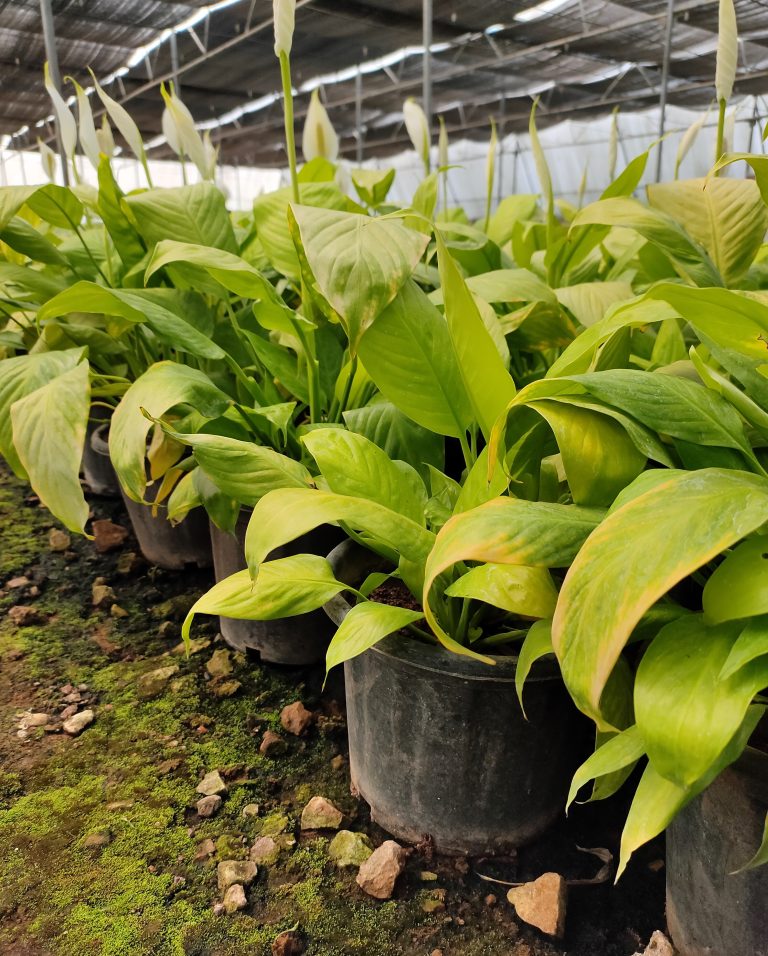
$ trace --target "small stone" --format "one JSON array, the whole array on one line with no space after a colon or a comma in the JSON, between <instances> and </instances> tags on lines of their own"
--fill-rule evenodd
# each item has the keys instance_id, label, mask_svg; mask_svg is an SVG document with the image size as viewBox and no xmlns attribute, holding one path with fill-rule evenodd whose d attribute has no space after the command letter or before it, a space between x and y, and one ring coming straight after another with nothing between
<instances>
[{"instance_id":1,"label":"small stone","mask_svg":"<svg viewBox=\"0 0 768 956\"><path fill-rule=\"evenodd\" d=\"M249 855L251 861L261 866L271 866L279 859L280 848L277 842L272 838L268 836L263 836L258 838L252 846Z\"/></svg>"},{"instance_id":2,"label":"small stone","mask_svg":"<svg viewBox=\"0 0 768 956\"><path fill-rule=\"evenodd\" d=\"M213 770L206 774L197 786L196 791L204 796L221 795L227 793L227 787L222 778L219 770Z\"/></svg>"},{"instance_id":3,"label":"small stone","mask_svg":"<svg viewBox=\"0 0 768 956\"><path fill-rule=\"evenodd\" d=\"M71 683L67 683L60 688L60 692L62 695L66 695L70 694L74 692L76 688Z\"/></svg>"},{"instance_id":4,"label":"small stone","mask_svg":"<svg viewBox=\"0 0 768 956\"><path fill-rule=\"evenodd\" d=\"M115 593L109 585L102 583L94 583L92 586L92 605L96 608L101 608L107 604L111 604L115 602Z\"/></svg>"},{"instance_id":5,"label":"small stone","mask_svg":"<svg viewBox=\"0 0 768 956\"><path fill-rule=\"evenodd\" d=\"M189 647L182 642L172 648L170 653L176 656L190 656L208 648L211 644L211 640L204 638L190 640Z\"/></svg>"},{"instance_id":6,"label":"small stone","mask_svg":"<svg viewBox=\"0 0 768 956\"><path fill-rule=\"evenodd\" d=\"M195 862L203 862L215 854L216 848L212 839L206 837L198 846L194 858Z\"/></svg>"},{"instance_id":7,"label":"small stone","mask_svg":"<svg viewBox=\"0 0 768 956\"><path fill-rule=\"evenodd\" d=\"M233 669L230 652L226 649L220 649L215 651L209 660L206 664L206 669L212 678L223 678L228 676L232 673Z\"/></svg>"},{"instance_id":8,"label":"small stone","mask_svg":"<svg viewBox=\"0 0 768 956\"><path fill-rule=\"evenodd\" d=\"M181 766L183 762L182 758L177 757L175 758L170 758L160 763L157 768L158 773L162 775L166 775L175 771Z\"/></svg>"},{"instance_id":9,"label":"small stone","mask_svg":"<svg viewBox=\"0 0 768 956\"><path fill-rule=\"evenodd\" d=\"M665 866L665 861L662 859L655 859L648 864L648 869L652 872L656 873L662 870Z\"/></svg>"},{"instance_id":10,"label":"small stone","mask_svg":"<svg viewBox=\"0 0 768 956\"><path fill-rule=\"evenodd\" d=\"M441 912L445 910L445 904L443 901L436 899L427 899L422 902L421 907L422 911L429 914L437 912Z\"/></svg>"},{"instance_id":11,"label":"small stone","mask_svg":"<svg viewBox=\"0 0 768 956\"><path fill-rule=\"evenodd\" d=\"M214 916L222 916L225 912L225 908L223 903L215 903L212 908L212 913L213 911Z\"/></svg>"},{"instance_id":12,"label":"small stone","mask_svg":"<svg viewBox=\"0 0 768 956\"><path fill-rule=\"evenodd\" d=\"M42 727L50 722L50 717L48 714L40 712L26 714L22 719L19 725L19 729L26 730L38 727Z\"/></svg>"},{"instance_id":13,"label":"small stone","mask_svg":"<svg viewBox=\"0 0 768 956\"><path fill-rule=\"evenodd\" d=\"M148 672L139 677L136 682L136 689L138 696L144 699L149 699L157 696L162 693L171 678L178 673L179 669L177 665L169 665Z\"/></svg>"},{"instance_id":14,"label":"small stone","mask_svg":"<svg viewBox=\"0 0 768 956\"><path fill-rule=\"evenodd\" d=\"M219 863L217 869L218 889L223 892L231 886L238 884L249 885L256 877L258 870L256 864L251 861L227 860Z\"/></svg>"},{"instance_id":15,"label":"small stone","mask_svg":"<svg viewBox=\"0 0 768 956\"><path fill-rule=\"evenodd\" d=\"M493 907L497 904L498 900L495 894L489 894L484 898L484 902L487 907Z\"/></svg>"},{"instance_id":16,"label":"small stone","mask_svg":"<svg viewBox=\"0 0 768 956\"><path fill-rule=\"evenodd\" d=\"M179 627L174 621L166 620L159 625L157 632L159 638L166 640L177 637L179 632Z\"/></svg>"},{"instance_id":17,"label":"small stone","mask_svg":"<svg viewBox=\"0 0 768 956\"><path fill-rule=\"evenodd\" d=\"M239 884L233 884L227 888L223 901L223 905L226 913L231 914L243 909L247 906L247 900L243 886Z\"/></svg>"},{"instance_id":18,"label":"small stone","mask_svg":"<svg viewBox=\"0 0 768 956\"><path fill-rule=\"evenodd\" d=\"M19 627L24 627L42 623L43 619L39 611L35 607L20 605L13 605L8 611L8 617L13 624Z\"/></svg>"},{"instance_id":19,"label":"small stone","mask_svg":"<svg viewBox=\"0 0 768 956\"><path fill-rule=\"evenodd\" d=\"M372 854L373 848L367 836L347 830L341 830L334 836L328 847L329 858L339 867L361 866Z\"/></svg>"},{"instance_id":20,"label":"small stone","mask_svg":"<svg viewBox=\"0 0 768 956\"><path fill-rule=\"evenodd\" d=\"M341 772L344 770L346 763L345 758L341 755L335 755L330 762L331 768L334 772Z\"/></svg>"},{"instance_id":21,"label":"small stone","mask_svg":"<svg viewBox=\"0 0 768 956\"><path fill-rule=\"evenodd\" d=\"M48 540L50 550L56 552L64 552L70 547L71 541L70 535L66 532L59 529L52 529L49 534Z\"/></svg>"},{"instance_id":22,"label":"small stone","mask_svg":"<svg viewBox=\"0 0 768 956\"><path fill-rule=\"evenodd\" d=\"M19 576L12 578L6 583L5 587L10 590L18 589L26 587L30 584L30 579L25 576Z\"/></svg>"},{"instance_id":23,"label":"small stone","mask_svg":"<svg viewBox=\"0 0 768 956\"><path fill-rule=\"evenodd\" d=\"M365 893L378 899L390 899L394 890L395 882L404 869L407 856L407 851L392 840L388 840L376 849L370 857L361 866L356 879L357 884L362 888Z\"/></svg>"},{"instance_id":24,"label":"small stone","mask_svg":"<svg viewBox=\"0 0 768 956\"><path fill-rule=\"evenodd\" d=\"M82 845L86 849L100 849L106 846L111 842L112 838L111 834L106 831L99 831L88 835L84 840Z\"/></svg>"},{"instance_id":25,"label":"small stone","mask_svg":"<svg viewBox=\"0 0 768 956\"><path fill-rule=\"evenodd\" d=\"M305 734L313 722L313 714L304 705L301 701L296 701L295 703L288 705L281 710L280 718L282 727L288 732L296 736L300 736Z\"/></svg>"},{"instance_id":26,"label":"small stone","mask_svg":"<svg viewBox=\"0 0 768 956\"><path fill-rule=\"evenodd\" d=\"M94 712L90 709L86 709L76 714L64 721L63 726L63 730L68 734L72 736L77 736L94 721Z\"/></svg>"},{"instance_id":27,"label":"small stone","mask_svg":"<svg viewBox=\"0 0 768 956\"><path fill-rule=\"evenodd\" d=\"M72 705L76 705L82 702L82 696L79 691L75 690L70 693L66 695L62 698L65 704Z\"/></svg>"},{"instance_id":28,"label":"small stone","mask_svg":"<svg viewBox=\"0 0 768 956\"><path fill-rule=\"evenodd\" d=\"M221 796L215 795L204 796L197 802L196 807L198 815L203 818L211 818L218 812L223 802Z\"/></svg>"},{"instance_id":29,"label":"small stone","mask_svg":"<svg viewBox=\"0 0 768 956\"><path fill-rule=\"evenodd\" d=\"M111 812L115 812L130 809L135 803L131 800L112 801L106 805L106 809Z\"/></svg>"},{"instance_id":30,"label":"small stone","mask_svg":"<svg viewBox=\"0 0 768 956\"><path fill-rule=\"evenodd\" d=\"M296 930L290 930L281 933L275 938L272 944L272 956L302 956L305 951L305 943L300 933Z\"/></svg>"},{"instance_id":31,"label":"small stone","mask_svg":"<svg viewBox=\"0 0 768 956\"><path fill-rule=\"evenodd\" d=\"M652 936L648 945L642 954L636 952L635 956L675 956L675 951L672 945L665 935L660 931L655 931Z\"/></svg>"},{"instance_id":32,"label":"small stone","mask_svg":"<svg viewBox=\"0 0 768 956\"><path fill-rule=\"evenodd\" d=\"M510 889L507 895L509 902L513 904L518 916L525 922L536 927L548 935L558 938L562 938L565 928L567 897L567 883L561 875L556 873L545 873L536 880Z\"/></svg>"},{"instance_id":33,"label":"small stone","mask_svg":"<svg viewBox=\"0 0 768 956\"><path fill-rule=\"evenodd\" d=\"M114 618L123 618L128 616L128 612L116 603L113 603L110 608L110 615Z\"/></svg>"},{"instance_id":34,"label":"small stone","mask_svg":"<svg viewBox=\"0 0 768 956\"><path fill-rule=\"evenodd\" d=\"M270 814L262 819L259 823L257 831L261 836L271 836L275 837L286 832L290 825L290 821L286 815L278 811Z\"/></svg>"},{"instance_id":35,"label":"small stone","mask_svg":"<svg viewBox=\"0 0 768 956\"><path fill-rule=\"evenodd\" d=\"M226 680L222 681L216 681L212 683L211 690L215 697L223 698L227 698L231 697L239 691L242 686L241 682L234 680Z\"/></svg>"},{"instance_id":36,"label":"small stone","mask_svg":"<svg viewBox=\"0 0 768 956\"><path fill-rule=\"evenodd\" d=\"M434 882L438 880L438 875L431 871L422 871L419 875L420 880L423 882Z\"/></svg>"},{"instance_id":37,"label":"small stone","mask_svg":"<svg viewBox=\"0 0 768 956\"><path fill-rule=\"evenodd\" d=\"M94 539L94 544L98 553L106 553L119 547L124 543L128 536L128 531L123 527L107 519L99 519L92 522L92 531Z\"/></svg>"},{"instance_id":38,"label":"small stone","mask_svg":"<svg viewBox=\"0 0 768 956\"><path fill-rule=\"evenodd\" d=\"M442 949L434 949L430 955L431 956L444 956L443 951Z\"/></svg>"},{"instance_id":39,"label":"small stone","mask_svg":"<svg viewBox=\"0 0 768 956\"><path fill-rule=\"evenodd\" d=\"M260 812L260 808L258 804L252 803L243 807L242 812L242 816L247 818L249 817L258 816Z\"/></svg>"},{"instance_id":40,"label":"small stone","mask_svg":"<svg viewBox=\"0 0 768 956\"><path fill-rule=\"evenodd\" d=\"M315 796L306 805L301 816L301 830L314 830L327 829L338 830L343 818L343 814L332 803L322 796Z\"/></svg>"},{"instance_id":41,"label":"small stone","mask_svg":"<svg viewBox=\"0 0 768 956\"><path fill-rule=\"evenodd\" d=\"M284 739L278 734L268 729L264 734L259 749L260 753L265 756L274 757L283 754L287 749L287 745Z\"/></svg>"},{"instance_id":42,"label":"small stone","mask_svg":"<svg viewBox=\"0 0 768 956\"><path fill-rule=\"evenodd\" d=\"M78 703L72 703L74 704L69 704L61 710L59 717L61 720L65 720L77 713L78 709Z\"/></svg>"},{"instance_id":43,"label":"small stone","mask_svg":"<svg viewBox=\"0 0 768 956\"><path fill-rule=\"evenodd\" d=\"M116 572L122 575L127 575L138 569L141 564L141 560L135 552L129 551L120 555L116 564Z\"/></svg>"}]
</instances>

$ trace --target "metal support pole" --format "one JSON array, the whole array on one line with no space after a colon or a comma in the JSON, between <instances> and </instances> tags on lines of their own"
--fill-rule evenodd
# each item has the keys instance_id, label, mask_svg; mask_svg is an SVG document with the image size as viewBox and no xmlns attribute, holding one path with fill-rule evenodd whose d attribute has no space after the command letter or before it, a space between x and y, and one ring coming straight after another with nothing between
<instances>
[{"instance_id":1,"label":"metal support pole","mask_svg":"<svg viewBox=\"0 0 768 956\"><path fill-rule=\"evenodd\" d=\"M362 102L363 98L362 83L362 73L359 67L355 79L355 113L356 135L356 161L358 165L362 163L363 159L363 136L362 113Z\"/></svg>"},{"instance_id":2,"label":"metal support pole","mask_svg":"<svg viewBox=\"0 0 768 956\"><path fill-rule=\"evenodd\" d=\"M432 0L422 0L423 26L423 46L422 91L423 107L427 120L430 136L430 146L433 121L432 90L432 62L431 57L433 14L433 5Z\"/></svg>"},{"instance_id":3,"label":"metal support pole","mask_svg":"<svg viewBox=\"0 0 768 956\"><path fill-rule=\"evenodd\" d=\"M40 0L40 5L46 57L48 62L51 81L56 90L61 94L61 78L57 50L53 16L51 4L51 0ZM56 124L56 133L57 147L60 158L64 185L69 186L69 174L66 155L57 119Z\"/></svg>"},{"instance_id":4,"label":"metal support pole","mask_svg":"<svg viewBox=\"0 0 768 956\"><path fill-rule=\"evenodd\" d=\"M659 129L659 142L657 150L656 181L660 181L662 169L663 138L665 130L665 115L667 100L673 28L674 22L674 0L667 0L665 35L663 54L660 99L659 106L660 110Z\"/></svg>"},{"instance_id":5,"label":"metal support pole","mask_svg":"<svg viewBox=\"0 0 768 956\"><path fill-rule=\"evenodd\" d=\"M506 96L502 94L500 106L498 125L498 142L499 142L497 158L498 171L497 178L497 204L500 204L503 198L503 189L504 167L505 153L504 149L505 131L506 109Z\"/></svg>"},{"instance_id":6,"label":"metal support pole","mask_svg":"<svg viewBox=\"0 0 768 956\"><path fill-rule=\"evenodd\" d=\"M178 46L176 32L170 36L170 50L172 77L175 92L177 96L181 96L179 76Z\"/></svg>"}]
</instances>

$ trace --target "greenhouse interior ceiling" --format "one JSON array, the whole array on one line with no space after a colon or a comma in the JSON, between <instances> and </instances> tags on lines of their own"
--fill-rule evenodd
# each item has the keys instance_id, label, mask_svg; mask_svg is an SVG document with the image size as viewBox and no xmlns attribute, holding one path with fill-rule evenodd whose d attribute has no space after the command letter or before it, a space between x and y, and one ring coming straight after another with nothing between
<instances>
[{"instance_id":1,"label":"greenhouse interior ceiling","mask_svg":"<svg viewBox=\"0 0 768 956\"><path fill-rule=\"evenodd\" d=\"M608 114L618 106L624 113L658 104L662 96L676 107L703 108L712 102L718 27L718 2L695 0L637 0L621 3L598 0L488 0L461 5L455 0L389 0L298 0L293 48L296 119L303 123L312 89L319 88L339 134L341 157L359 161L400 153L409 144L401 107L407 96L431 98L432 115L444 118L450 137L485 140L493 116L502 135L527 128L532 96L540 96L539 125ZM173 156L161 132L161 84L173 81L200 127L209 130L224 163L263 167L285 167L279 75L272 52L272 4L267 0L220 0L214 3L142 0L50 0L61 74L92 87L87 65L114 98L126 104L144 136L153 160ZM13 150L35 149L37 138L53 143L54 127L40 67L46 56L39 0L0 0L0 143ZM768 75L768 0L738 0L735 6L740 29L737 95L761 94Z\"/></svg>"}]
</instances>

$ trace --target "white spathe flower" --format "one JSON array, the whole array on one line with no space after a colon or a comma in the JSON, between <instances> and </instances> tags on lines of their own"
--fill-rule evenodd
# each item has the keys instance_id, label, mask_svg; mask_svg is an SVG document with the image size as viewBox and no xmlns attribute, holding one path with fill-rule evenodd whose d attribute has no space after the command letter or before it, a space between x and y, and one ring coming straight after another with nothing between
<instances>
[{"instance_id":1,"label":"white spathe flower","mask_svg":"<svg viewBox=\"0 0 768 956\"><path fill-rule=\"evenodd\" d=\"M96 91L110 118L128 144L135 157L143 162L145 161L145 152L142 138L137 126L125 108L105 92L96 79L94 73L90 71Z\"/></svg>"},{"instance_id":2,"label":"white spathe flower","mask_svg":"<svg viewBox=\"0 0 768 956\"><path fill-rule=\"evenodd\" d=\"M40 153L42 165L46 175L50 182L55 182L56 174L56 162L57 158L55 153L48 145L38 138L37 141Z\"/></svg>"},{"instance_id":3,"label":"white spathe flower","mask_svg":"<svg viewBox=\"0 0 768 956\"><path fill-rule=\"evenodd\" d=\"M161 121L162 134L173 151L177 156L181 156L183 151L179 135L173 118L170 110L166 107L163 111Z\"/></svg>"},{"instance_id":4,"label":"white spathe flower","mask_svg":"<svg viewBox=\"0 0 768 956\"><path fill-rule=\"evenodd\" d=\"M72 158L75 152L77 143L77 126L73 115L59 92L51 80L48 61L44 66L44 81L46 89L52 101L58 129L63 149L66 156Z\"/></svg>"},{"instance_id":5,"label":"white spathe flower","mask_svg":"<svg viewBox=\"0 0 768 956\"><path fill-rule=\"evenodd\" d=\"M403 107L404 121L408 135L417 153L427 169L429 165L430 155L430 142L431 138L428 120L421 106L412 98L407 98Z\"/></svg>"},{"instance_id":6,"label":"white spathe flower","mask_svg":"<svg viewBox=\"0 0 768 956\"><path fill-rule=\"evenodd\" d=\"M444 117L440 116L439 121L438 157L438 165L442 168L449 166L449 141Z\"/></svg>"},{"instance_id":7,"label":"white spathe flower","mask_svg":"<svg viewBox=\"0 0 768 956\"><path fill-rule=\"evenodd\" d=\"M319 98L319 93L316 88L312 93L303 131L302 142L302 150L306 163L319 156L334 163L338 157L339 147L338 137L331 123L326 110Z\"/></svg>"},{"instance_id":8,"label":"white spathe flower","mask_svg":"<svg viewBox=\"0 0 768 956\"><path fill-rule=\"evenodd\" d=\"M100 149L89 98L81 86L74 79L69 78L75 88L78 107L78 125L80 146L94 169L98 170Z\"/></svg>"},{"instance_id":9,"label":"white spathe flower","mask_svg":"<svg viewBox=\"0 0 768 956\"><path fill-rule=\"evenodd\" d=\"M112 132L107 116L103 114L101 127L96 132L100 152L111 159L115 152L115 144Z\"/></svg>"},{"instance_id":10,"label":"white spathe flower","mask_svg":"<svg viewBox=\"0 0 768 956\"><path fill-rule=\"evenodd\" d=\"M715 85L717 101L727 101L731 96L737 72L738 56L738 34L736 14L733 0L720 0L719 7L719 22Z\"/></svg>"},{"instance_id":11,"label":"white spathe flower","mask_svg":"<svg viewBox=\"0 0 768 956\"><path fill-rule=\"evenodd\" d=\"M186 154L197 168L203 178L207 178L206 173L208 166L208 156L201 136L195 126L194 120L189 110L172 88L169 94L162 85L161 93L166 105L166 110L170 118L167 122L164 117L163 131L172 147L177 154ZM176 137L168 138L168 131L172 125L175 129Z\"/></svg>"},{"instance_id":12,"label":"white spathe flower","mask_svg":"<svg viewBox=\"0 0 768 956\"><path fill-rule=\"evenodd\" d=\"M273 12L275 43L274 47L275 55L279 57L283 52L290 55L295 24L295 16L296 0L273 0Z\"/></svg>"}]
</instances>

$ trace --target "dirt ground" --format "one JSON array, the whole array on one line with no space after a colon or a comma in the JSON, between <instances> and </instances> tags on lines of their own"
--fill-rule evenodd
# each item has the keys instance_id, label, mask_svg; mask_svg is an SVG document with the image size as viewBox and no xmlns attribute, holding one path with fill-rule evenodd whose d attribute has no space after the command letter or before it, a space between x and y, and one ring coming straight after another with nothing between
<instances>
[{"instance_id":1,"label":"dirt ground","mask_svg":"<svg viewBox=\"0 0 768 956\"><path fill-rule=\"evenodd\" d=\"M507 860L458 860L431 855L428 847L413 850L391 901L380 902L366 896L355 884L355 870L339 870L327 856L331 833L301 833L298 823L304 805L316 794L331 800L345 815L344 828L368 834L374 846L387 839L349 789L343 704L320 694L322 671L274 668L234 653L216 658L233 672L213 678L206 667L215 651L224 650L212 619L199 619L194 628L195 654L179 654L180 623L193 599L210 581L209 572L164 572L129 556L138 550L133 538L103 555L86 539L52 540L53 521L20 483L3 471L0 475L0 952L4 956L230 956L270 954L275 935L297 925L309 956L546 956L628 956L644 948L654 930L664 928L663 845L658 841L637 853L621 883L571 886L565 940L557 944L519 921L502 885L481 877L514 882L555 870L571 880L593 877L602 864L576 847L617 848L625 798L577 809L540 842ZM248 858L249 846L261 835L273 835L281 850L277 862L260 868L243 912L218 914L217 862ZM229 790L219 811L207 820L197 815L195 786L210 770L220 770ZM304 738L285 734L280 725L280 709L300 699L315 714L312 728ZM78 737L62 733L60 716L68 698L96 718ZM93 513L129 527L121 502L93 497ZM285 752L263 757L258 746L266 729L283 734ZM18 728L28 712L49 714L49 727ZM178 669L154 686L141 675L172 666ZM108 588L99 607L93 607L94 580ZM253 803L259 812L242 814Z\"/></svg>"}]
</instances>

